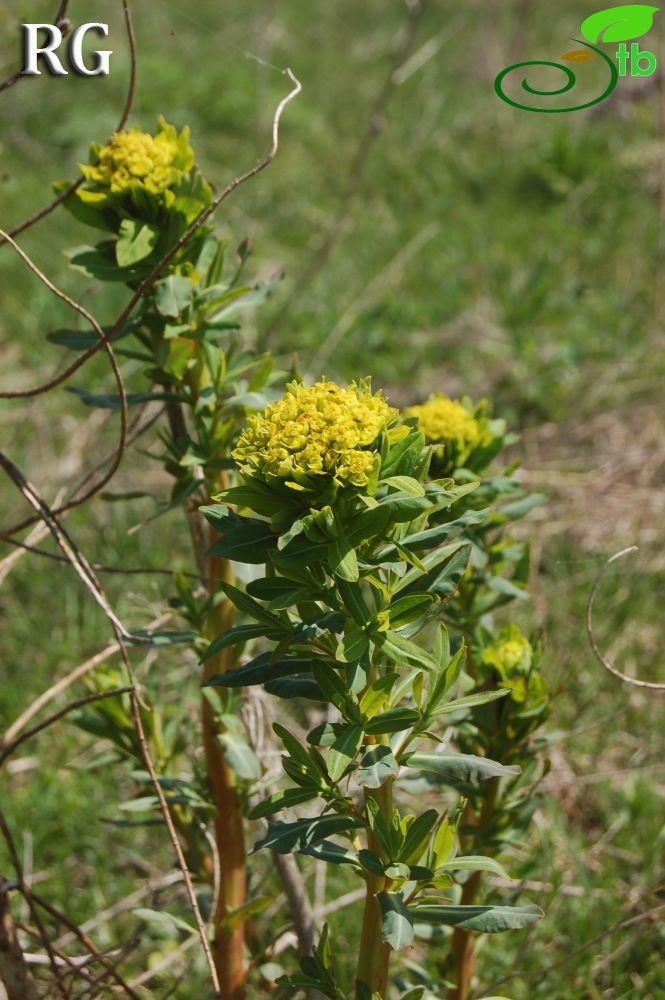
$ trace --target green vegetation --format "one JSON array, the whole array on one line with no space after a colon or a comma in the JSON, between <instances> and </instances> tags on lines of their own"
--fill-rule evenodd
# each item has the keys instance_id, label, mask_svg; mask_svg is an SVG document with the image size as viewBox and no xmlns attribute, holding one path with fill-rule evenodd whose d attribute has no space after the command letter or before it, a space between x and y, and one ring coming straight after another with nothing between
<instances>
[{"instance_id":1,"label":"green vegetation","mask_svg":"<svg viewBox=\"0 0 665 1000\"><path fill-rule=\"evenodd\" d=\"M194 7L171 1L137 8L138 94L130 123L152 130L160 113L179 128L187 124L205 175L219 188L268 151L273 108L289 87L275 67L292 66L304 88L284 119L276 162L224 204L215 222L233 248L249 235L256 249L247 266L262 281L284 268L287 276L244 328L255 343L308 375L350 379L369 371L394 405L413 406L434 392L492 398L495 412L523 433L513 452L529 485L550 495L517 530L533 544L532 603L521 602L518 617L524 630L543 633L541 669L554 698L545 732L551 767L534 823L509 855L509 873L527 881L519 903L536 902L547 915L530 929L482 939L477 968L484 990L520 1000L650 1000L664 985L662 913L610 931L658 906L663 890L663 697L623 686L596 665L585 632L586 601L597 570L614 551L636 542L643 550L614 564L597 596L598 643L625 672L662 682L663 606L662 399L663 141L658 92L626 79L607 103L576 116L527 115L500 104L491 90L494 73L520 58L556 58L590 9L579 3L430 4L414 23L414 38L373 121L371 114L407 20L402 3L248 4L202 0ZM140 826L118 804L136 791L124 772L109 763L109 746L64 721L21 748L2 789L24 861L40 889L80 922L135 890L138 879L172 870L171 850L161 827ZM8 229L49 200L51 180L73 177L92 140L104 143L120 117L129 62L119 10L85 13L109 19L114 52L109 79L37 78L0 94L0 226ZM107 624L69 568L26 555L2 584L3 662L0 715L6 725L45 687L110 641ZM118 423L61 388L39 400L0 401L3 446L46 497L72 485L115 444ZM88 559L115 566L192 570L187 527L178 509L127 534L157 510L152 500L96 501L66 521ZM74 355L44 340L45 332L72 323L68 309L50 297L8 247L1 248L3 388L26 387L46 379ZM87 229L62 210L25 233L20 242L49 276L106 321L118 311L125 293L69 270L62 251L90 240ZM196 659L170 649L134 656L139 678L157 698L196 719L200 695ZM162 614L174 592L170 576L102 574L112 606L130 627L141 628ZM184 939L181 929L143 913L98 926L95 940L101 948L148 926L158 962ZM137 442L109 489L115 493L150 490L168 499L171 483ZM19 21L52 19L51 3L0 2L2 77L15 69ZM359 903L327 916L340 956L358 949ZM70 383L95 392L113 392L107 361L100 355ZM134 903L191 918L177 883ZM199 958L175 998L204 994L207 973ZM2 488L2 524L12 524L27 510L7 483ZM325 901L344 895L352 884L340 867L327 881ZM434 936L426 962L445 976L447 944ZM123 360L129 392L145 388L140 362ZM420 944L406 963L405 981L415 982L425 951ZM308 286L302 281L328 239L331 251ZM289 921L285 906L273 906L276 932ZM260 858L253 877L259 885L271 862ZM511 888L499 885L497 898L511 903Z\"/></svg>"}]
</instances>

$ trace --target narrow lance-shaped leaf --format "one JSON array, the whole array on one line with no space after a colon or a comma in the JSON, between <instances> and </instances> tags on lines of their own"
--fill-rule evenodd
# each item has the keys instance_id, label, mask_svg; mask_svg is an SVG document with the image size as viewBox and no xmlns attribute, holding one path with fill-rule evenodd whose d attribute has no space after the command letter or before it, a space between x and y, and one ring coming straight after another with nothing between
<instances>
[{"instance_id":1,"label":"narrow lance-shaped leaf","mask_svg":"<svg viewBox=\"0 0 665 1000\"><path fill-rule=\"evenodd\" d=\"M487 933L496 933L508 930L519 929L533 924L543 916L542 910L535 905L515 906L466 906L462 905L414 904L411 911L414 920L451 926L460 926L465 929Z\"/></svg>"},{"instance_id":2,"label":"narrow lance-shaped leaf","mask_svg":"<svg viewBox=\"0 0 665 1000\"><path fill-rule=\"evenodd\" d=\"M400 763L412 768L437 774L441 777L456 782L476 782L494 777L515 776L522 772L518 765L506 766L488 758L459 753L447 752L437 753L415 752L406 754L400 759Z\"/></svg>"}]
</instances>

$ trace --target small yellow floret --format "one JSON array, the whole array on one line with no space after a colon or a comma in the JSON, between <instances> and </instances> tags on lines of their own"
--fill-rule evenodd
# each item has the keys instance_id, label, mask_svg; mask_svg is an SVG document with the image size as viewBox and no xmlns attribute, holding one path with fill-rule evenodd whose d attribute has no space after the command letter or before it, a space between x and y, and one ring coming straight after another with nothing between
<instances>
[{"instance_id":1,"label":"small yellow floret","mask_svg":"<svg viewBox=\"0 0 665 1000\"><path fill-rule=\"evenodd\" d=\"M379 392L374 396L367 385L353 383L346 389L322 379L311 388L296 382L288 384L286 396L268 407L263 414L251 416L246 429L239 439L232 456L250 473L302 483L303 477L327 477L341 484L362 487L368 484L376 453L371 448L383 428L396 414Z\"/></svg>"}]
</instances>

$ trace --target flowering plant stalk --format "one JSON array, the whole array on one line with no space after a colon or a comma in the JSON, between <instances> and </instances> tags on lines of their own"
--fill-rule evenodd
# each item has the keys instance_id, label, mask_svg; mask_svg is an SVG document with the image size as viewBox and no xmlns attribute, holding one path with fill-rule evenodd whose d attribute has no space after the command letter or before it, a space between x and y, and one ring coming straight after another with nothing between
<instances>
[{"instance_id":1,"label":"flowering plant stalk","mask_svg":"<svg viewBox=\"0 0 665 1000\"><path fill-rule=\"evenodd\" d=\"M128 397L135 406L157 399L165 402L169 431L161 433L164 466L175 481L171 495L159 513L182 504L186 510L203 599L181 577L178 582L180 610L193 629L188 638L195 645L232 626L234 607L217 588L235 579L229 560L206 555L216 533L206 530L197 508L227 483L230 447L248 410L266 405L270 384L283 378L267 355L257 359L238 339L237 313L260 302L270 293L271 285L243 285L239 280L252 247L247 240L239 247L235 266L225 274L225 244L206 226L202 226L188 239L141 301L119 336L133 338L133 345L117 351L143 364L151 389ZM85 181L64 202L76 217L110 234L95 246L79 248L69 257L73 267L92 278L136 286L211 202L211 189L197 168L186 128L180 134L160 117L156 136L134 130L114 135L108 145L91 147L91 163L81 167ZM212 919L214 929L213 952L224 1000L242 1000L246 986L245 940L246 865L243 820L248 785L259 772L236 716L240 707L239 693L230 690L219 704L204 696L201 707L203 740L209 789L215 807L214 828L219 867L216 904ZM190 800L185 810L175 796L174 813L196 871L209 879L215 865L201 839L200 819ZM202 677L234 667L234 650L223 650L206 662ZM109 721L108 734L116 741L131 728L129 720L109 720L110 707L104 703L94 712ZM157 756L165 782L176 769L177 752L160 747ZM58 331L53 339L68 346L83 346L76 331ZM116 401L77 390L89 405L114 405ZM152 706L154 721L148 732L163 731L158 706ZM78 720L91 727L89 715ZM245 765L237 764L239 748Z\"/></svg>"},{"instance_id":2,"label":"flowering plant stalk","mask_svg":"<svg viewBox=\"0 0 665 1000\"><path fill-rule=\"evenodd\" d=\"M336 720L315 726L303 742L291 726L273 725L284 747L283 769L291 784L258 803L249 815L268 824L254 847L315 858L348 869L367 887L354 993L361 1000L387 997L391 954L411 945L424 925L492 932L526 926L541 916L535 906L469 906L455 902L457 873L483 871L505 874L496 860L484 855L457 856L457 828L465 800L441 812L433 803L421 812L423 780L431 775L448 787L514 780L520 767L446 748L443 734L450 720L506 699L508 688L462 693L467 647L461 640L453 651L442 616L468 565L473 545L465 535L469 520L462 502L478 484L428 477L432 451L416 426L417 415L403 418L363 381L343 389L324 379L310 389L292 382L284 398L250 419L233 452L242 482L221 492L204 513L220 535L214 553L264 567L243 592L227 582L221 587L245 620L220 634L205 653L208 658L229 647L246 650L242 667L210 678L207 684L224 689L260 685L277 698L327 706ZM315 956L301 960L301 972L278 981L286 989L314 989L337 1000L349 995L338 981L329 931L324 928Z\"/></svg>"},{"instance_id":3,"label":"flowering plant stalk","mask_svg":"<svg viewBox=\"0 0 665 1000\"><path fill-rule=\"evenodd\" d=\"M241 275L252 246L242 243L232 268L225 261L225 246L209 227L200 227L180 248L120 332L118 353L142 364L150 389L129 395L130 405L163 400L169 428L160 432L163 464L175 483L158 514L182 505L187 514L200 587L178 576L176 606L192 632L151 637L156 642L187 641L201 654L204 695L201 709L206 781L183 781L179 763L188 744L154 701L144 723L189 862L201 880L210 879L215 865L204 834L212 796L215 851L219 861L212 911L213 949L223 1000L243 1000L247 985L247 921L262 903L248 891L244 817L251 802L253 818L269 824L255 847L318 858L364 881L366 897L354 991L361 1000L387 996L390 955L426 935L428 927L454 928L453 955L473 955L472 935L528 925L541 914L535 906L474 905L481 873L502 874L493 827L534 748L512 727L484 740L482 720L514 717L501 707L519 700L520 681L490 670L497 633L492 612L525 593L529 557L525 546L509 538L503 529L531 506L508 470L487 474L490 464L510 438L502 422L490 419L488 406L436 396L401 415L365 380L343 388L324 378L311 388L294 381L280 397L284 377L268 356L255 357L238 338L237 314L267 297L272 285L242 285ZM82 183L65 201L73 214L107 234L100 242L71 252L71 265L88 277L136 287L165 251L210 204L211 190L196 165L188 136L160 119L157 134L118 133L106 147L94 147ZM304 746L293 723L273 727L285 750L284 771L294 784L257 803L262 769L238 716L248 693L259 687L296 710L293 719L323 705L333 720L313 727ZM349 995L333 967L330 932L325 927L313 956L303 946L302 973L279 980L283 992L302 988L338 998ZM123 753L139 759L126 704L104 701L78 717L79 724L113 740ZM89 346L87 336L61 329L50 338L78 350ZM452 960L458 984L471 981L473 961ZM116 406L116 398L76 390L88 405ZM243 589L235 570L244 562L260 574ZM422 812L413 806L422 791L437 798ZM117 683L110 670L96 674L96 687ZM454 724L459 737L453 751L442 742Z\"/></svg>"}]
</instances>

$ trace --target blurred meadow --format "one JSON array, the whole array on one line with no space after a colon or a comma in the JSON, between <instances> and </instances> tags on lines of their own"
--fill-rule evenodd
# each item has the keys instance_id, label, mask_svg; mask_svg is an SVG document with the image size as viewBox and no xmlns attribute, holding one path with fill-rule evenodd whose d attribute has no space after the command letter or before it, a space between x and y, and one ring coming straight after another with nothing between
<instances>
[{"instance_id":1,"label":"blurred meadow","mask_svg":"<svg viewBox=\"0 0 665 1000\"><path fill-rule=\"evenodd\" d=\"M484 941L478 963L483 995L500 993L516 1000L655 999L665 992L663 901L665 890L665 697L622 684L596 664L586 633L586 603L597 572L610 555L635 544L639 551L613 563L600 586L594 614L598 644L624 673L665 682L665 428L663 304L665 300L665 87L662 68L645 81L626 77L606 103L569 115L524 114L497 100L493 77L514 61L558 58L591 10L580 1L429 2L422 11L400 0L331 3L156 0L135 5L139 84L131 121L150 131L161 112L178 127L188 124L204 174L221 187L268 150L274 106L288 92L287 64L302 82L303 92L285 111L276 161L223 204L216 223L233 248L248 235L254 246L251 273L260 280L285 271L271 298L244 326L248 339L306 375L351 379L368 373L397 406L416 403L433 391L488 398L521 436L513 450L522 481L548 495L519 528L533 543L532 598L520 611L523 625L543 631L547 680L557 692L548 728L551 765L529 843L518 844L508 869L525 883L522 898L542 905L546 917L532 929ZM157 884L172 862L161 828L116 826L123 776L105 765L104 746L65 721L29 743L11 764L2 789L29 876L81 922L135 890L137 874ZM120 118L130 64L119 5L73 3L73 19L109 19L112 74L107 78L30 78L0 95L0 227L8 230L51 199L51 181L74 177L91 140L104 141ZM110 641L106 621L69 569L28 554L0 564L2 639L0 714L3 730L42 689ZM45 397L0 402L1 445L50 502L114 447L118 416L89 408L62 387ZM71 319L6 245L0 249L2 388L22 388L45 381L71 359L44 335ZM97 500L70 516L67 524L91 562L187 570L188 536L178 510L128 535L154 509L140 499L121 504ZM63 251L88 239L81 224L57 211L18 240L51 278L105 321L119 309L118 293L69 271ZM172 591L169 576L109 576L108 595L130 626L143 627L162 613ZM178 653L152 651L139 665L140 677L168 698L198 703L197 669ZM53 19L53 3L0 0L0 77L13 73L19 61L19 22ZM168 491L165 478L140 445L130 450L110 489ZM108 392L112 385L106 360L98 355L70 384ZM2 525L12 524L27 510L7 479L0 492ZM341 909L330 918L339 940L353 944L357 920ZM647 45L665 63L665 22L656 17ZM140 384L140 363L124 361L129 391ZM177 887L165 886L150 897L169 906ZM331 900L348 889L342 875L325 896ZM136 918L123 915L122 936L130 937ZM156 937L155 955L176 944Z\"/></svg>"}]
</instances>

